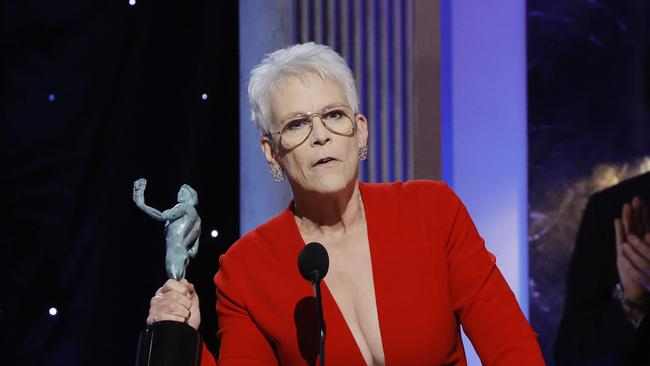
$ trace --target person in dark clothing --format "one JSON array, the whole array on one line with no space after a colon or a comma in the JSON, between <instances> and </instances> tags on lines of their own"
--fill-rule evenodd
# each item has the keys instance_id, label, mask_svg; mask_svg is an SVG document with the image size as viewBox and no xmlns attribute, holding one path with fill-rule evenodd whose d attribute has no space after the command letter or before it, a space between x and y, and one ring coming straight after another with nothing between
<instances>
[{"instance_id":1,"label":"person in dark clothing","mask_svg":"<svg viewBox=\"0 0 650 366\"><path fill-rule=\"evenodd\" d=\"M645 202L650 202L650 173L646 173L591 195L582 218L568 272L565 307L555 344L555 361L558 366L570 365L574 366L585 365L593 366L608 365L650 365L650 320L645 319L650 306L650 231L648 207Z\"/></svg>"}]
</instances>

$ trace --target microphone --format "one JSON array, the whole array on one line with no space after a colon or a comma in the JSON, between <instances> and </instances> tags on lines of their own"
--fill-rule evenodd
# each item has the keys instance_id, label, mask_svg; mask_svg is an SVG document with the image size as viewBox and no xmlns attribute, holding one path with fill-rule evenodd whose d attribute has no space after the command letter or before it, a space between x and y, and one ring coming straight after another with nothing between
<instances>
[{"instance_id":1,"label":"microphone","mask_svg":"<svg viewBox=\"0 0 650 366\"><path fill-rule=\"evenodd\" d=\"M301 274L306 280L311 282L317 303L320 329L320 366L325 366L325 336L326 334L323 313L321 291L320 282L327 274L329 267L329 257L327 252L322 244L315 242L311 242L302 249L298 256L298 266Z\"/></svg>"},{"instance_id":2,"label":"microphone","mask_svg":"<svg viewBox=\"0 0 650 366\"><path fill-rule=\"evenodd\" d=\"M311 242L302 249L298 257L298 265L301 275L307 280L313 283L319 283L327 274L329 266L329 257L326 250L322 244L315 242Z\"/></svg>"}]
</instances>

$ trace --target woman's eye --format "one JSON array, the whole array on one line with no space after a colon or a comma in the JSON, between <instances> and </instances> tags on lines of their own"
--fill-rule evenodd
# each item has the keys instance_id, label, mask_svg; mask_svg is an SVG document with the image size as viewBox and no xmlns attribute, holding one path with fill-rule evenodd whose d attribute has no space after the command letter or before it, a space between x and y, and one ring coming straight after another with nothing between
<instances>
[{"instance_id":1,"label":"woman's eye","mask_svg":"<svg viewBox=\"0 0 650 366\"><path fill-rule=\"evenodd\" d=\"M308 124L308 123L307 119L295 119L290 121L285 125L284 130L294 130L299 129Z\"/></svg>"},{"instance_id":2,"label":"woman's eye","mask_svg":"<svg viewBox=\"0 0 650 366\"><path fill-rule=\"evenodd\" d=\"M324 119L331 120L335 120L340 119L344 115L342 111L338 110L332 110L334 111L329 111L324 114L323 115Z\"/></svg>"}]
</instances>

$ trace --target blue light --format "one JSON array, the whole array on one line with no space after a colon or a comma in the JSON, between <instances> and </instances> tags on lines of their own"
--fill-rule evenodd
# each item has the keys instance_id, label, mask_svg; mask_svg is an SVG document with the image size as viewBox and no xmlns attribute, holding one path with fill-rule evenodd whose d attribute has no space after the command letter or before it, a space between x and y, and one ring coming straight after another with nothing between
<instances>
[{"instance_id":1,"label":"blue light","mask_svg":"<svg viewBox=\"0 0 650 366\"><path fill-rule=\"evenodd\" d=\"M498 1L442 0L441 5L441 38L442 130L443 175L464 202L489 250L496 255L499 268L514 292L524 313L528 312L527 168L526 22L526 1ZM468 365L481 365L480 361L467 338L463 337Z\"/></svg>"},{"instance_id":2,"label":"blue light","mask_svg":"<svg viewBox=\"0 0 650 366\"><path fill-rule=\"evenodd\" d=\"M57 97L53 94L49 94L48 96L48 100L51 102L54 102L56 98Z\"/></svg>"},{"instance_id":3,"label":"blue light","mask_svg":"<svg viewBox=\"0 0 650 366\"><path fill-rule=\"evenodd\" d=\"M203 93L201 96L201 99L205 101L206 99L207 101L208 97L207 93Z\"/></svg>"},{"instance_id":4,"label":"blue light","mask_svg":"<svg viewBox=\"0 0 650 366\"><path fill-rule=\"evenodd\" d=\"M134 6L136 4L136 0L129 0L129 5Z\"/></svg>"},{"instance_id":5,"label":"blue light","mask_svg":"<svg viewBox=\"0 0 650 366\"><path fill-rule=\"evenodd\" d=\"M58 311L55 307L51 307L48 311L49 315L53 317L57 315Z\"/></svg>"}]
</instances>

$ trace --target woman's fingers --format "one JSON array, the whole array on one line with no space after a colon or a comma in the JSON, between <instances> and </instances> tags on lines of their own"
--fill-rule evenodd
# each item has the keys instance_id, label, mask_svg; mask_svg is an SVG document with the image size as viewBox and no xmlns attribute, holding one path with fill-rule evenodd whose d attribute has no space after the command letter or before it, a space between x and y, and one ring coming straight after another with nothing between
<instances>
[{"instance_id":1,"label":"woman's fingers","mask_svg":"<svg viewBox=\"0 0 650 366\"><path fill-rule=\"evenodd\" d=\"M157 321L166 320L170 320L182 322L186 322L192 314L192 309L198 302L198 296L195 296L195 290L193 285L185 280L177 281L170 278L162 287L157 290L155 295L150 299L150 305L149 314L147 318L147 324L151 324Z\"/></svg>"},{"instance_id":2,"label":"woman's fingers","mask_svg":"<svg viewBox=\"0 0 650 366\"><path fill-rule=\"evenodd\" d=\"M191 306L191 303L187 304L182 304L173 300L170 298L162 298L154 297L151 301L151 306L149 311L149 315L147 319L147 323L150 324L157 321L164 320L175 320L183 322L187 320L191 314L190 310ZM190 302L183 295L179 295L185 301Z\"/></svg>"},{"instance_id":3,"label":"woman's fingers","mask_svg":"<svg viewBox=\"0 0 650 366\"><path fill-rule=\"evenodd\" d=\"M167 302L177 303L188 309L191 307L192 301L184 295L177 292L170 292L172 291L161 294L157 294L152 298L150 302L150 306L154 306L163 303L169 303Z\"/></svg>"},{"instance_id":4,"label":"woman's fingers","mask_svg":"<svg viewBox=\"0 0 650 366\"><path fill-rule=\"evenodd\" d=\"M179 282L184 285L185 285L188 290L189 290L190 294L194 294L195 293L195 289L194 285L189 282L185 279L184 278Z\"/></svg>"},{"instance_id":5,"label":"woman's fingers","mask_svg":"<svg viewBox=\"0 0 650 366\"><path fill-rule=\"evenodd\" d=\"M180 281L168 279L160 290L162 294L169 292L177 292L185 296L186 296L189 300L194 292L194 287L188 282L184 279Z\"/></svg>"},{"instance_id":6,"label":"woman's fingers","mask_svg":"<svg viewBox=\"0 0 650 366\"><path fill-rule=\"evenodd\" d=\"M149 326L150 325L156 322L166 320L170 320L180 322L185 322L186 318L180 316L169 314L162 314L158 315L150 314L147 318L146 322Z\"/></svg>"}]
</instances>

